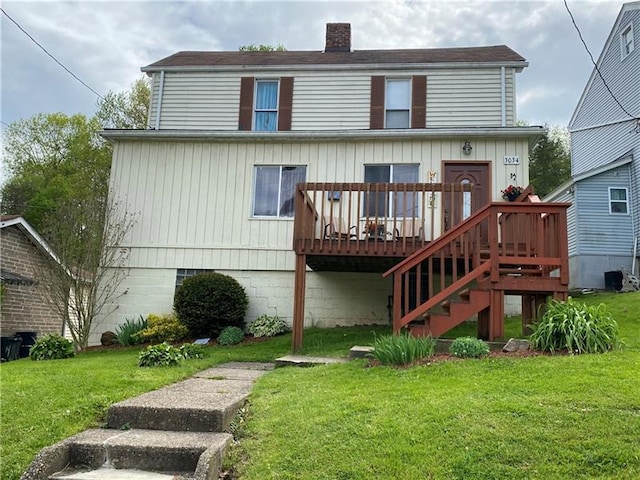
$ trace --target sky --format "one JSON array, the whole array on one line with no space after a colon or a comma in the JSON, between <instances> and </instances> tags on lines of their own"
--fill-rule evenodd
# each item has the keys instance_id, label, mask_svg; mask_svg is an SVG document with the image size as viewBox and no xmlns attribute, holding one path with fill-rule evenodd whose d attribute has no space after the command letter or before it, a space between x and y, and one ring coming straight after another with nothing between
<instances>
[{"instance_id":1,"label":"sky","mask_svg":"<svg viewBox=\"0 0 640 480\"><path fill-rule=\"evenodd\" d=\"M250 44L282 44L289 50L323 50L325 26L327 22L349 22L352 27L352 49L465 47L505 44L523 56L530 64L517 77L517 117L531 125L567 125L593 67L561 0L536 1L420 1L416 0L358 1L203 1L181 2L156 0L123 2L63 1L33 2L2 1L2 9L59 61L100 95L126 90L141 75L140 68L182 50L237 50L239 46ZM69 74L2 13L1 24L1 120L3 129L10 123L43 112L81 113L90 116L94 113L98 97ZM597 60L623 2L609 0L569 1L569 6L588 46Z\"/></svg>"}]
</instances>

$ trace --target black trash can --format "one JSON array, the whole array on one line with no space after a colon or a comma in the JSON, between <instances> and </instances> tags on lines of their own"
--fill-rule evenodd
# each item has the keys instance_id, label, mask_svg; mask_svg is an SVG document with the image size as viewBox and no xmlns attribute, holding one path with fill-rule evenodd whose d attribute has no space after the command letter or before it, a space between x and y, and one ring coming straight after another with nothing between
<instances>
[{"instance_id":1,"label":"black trash can","mask_svg":"<svg viewBox=\"0 0 640 480\"><path fill-rule=\"evenodd\" d=\"M10 361L19 359L20 350L20 346L22 342L22 337L6 337L2 336L4 337L0 337L0 343L1 361Z\"/></svg>"},{"instance_id":2,"label":"black trash can","mask_svg":"<svg viewBox=\"0 0 640 480\"><path fill-rule=\"evenodd\" d=\"M619 291L622 289L622 285L623 275L621 271L610 271L604 273L605 283L605 290L612 290Z\"/></svg>"},{"instance_id":3,"label":"black trash can","mask_svg":"<svg viewBox=\"0 0 640 480\"><path fill-rule=\"evenodd\" d=\"M20 358L24 358L29 356L30 349L32 348L35 343L37 339L37 332L30 332L24 331L22 332L16 332L16 336L22 338L22 343L20 347L20 355L19 353Z\"/></svg>"}]
</instances>

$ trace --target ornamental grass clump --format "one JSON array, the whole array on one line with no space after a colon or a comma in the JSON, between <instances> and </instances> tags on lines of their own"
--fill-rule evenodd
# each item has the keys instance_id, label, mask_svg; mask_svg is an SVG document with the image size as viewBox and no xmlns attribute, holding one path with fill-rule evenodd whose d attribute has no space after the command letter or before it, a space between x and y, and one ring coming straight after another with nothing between
<instances>
[{"instance_id":1,"label":"ornamental grass clump","mask_svg":"<svg viewBox=\"0 0 640 480\"><path fill-rule=\"evenodd\" d=\"M572 354L605 352L619 347L621 343L618 334L618 325L607 310L605 305L590 306L574 301L570 296L566 302L553 300L549 303L541 320L534 325L535 331L530 337L530 341L533 348L539 350L553 352L565 350Z\"/></svg>"},{"instance_id":2,"label":"ornamental grass clump","mask_svg":"<svg viewBox=\"0 0 640 480\"><path fill-rule=\"evenodd\" d=\"M461 358L478 358L489 354L490 350L486 342L480 339L472 337L459 337L454 340L450 346L449 351L452 355Z\"/></svg>"},{"instance_id":3,"label":"ornamental grass clump","mask_svg":"<svg viewBox=\"0 0 640 480\"><path fill-rule=\"evenodd\" d=\"M376 337L374 345L373 357L384 365L405 365L433 355L435 348L435 341L430 337L414 337L409 332L405 332L399 335L387 335Z\"/></svg>"},{"instance_id":4,"label":"ornamental grass clump","mask_svg":"<svg viewBox=\"0 0 640 480\"><path fill-rule=\"evenodd\" d=\"M127 318L124 323L116 327L116 339L117 343L123 346L137 345L143 342L139 333L148 327L148 323L144 316L140 315L137 319L131 319Z\"/></svg>"}]
</instances>

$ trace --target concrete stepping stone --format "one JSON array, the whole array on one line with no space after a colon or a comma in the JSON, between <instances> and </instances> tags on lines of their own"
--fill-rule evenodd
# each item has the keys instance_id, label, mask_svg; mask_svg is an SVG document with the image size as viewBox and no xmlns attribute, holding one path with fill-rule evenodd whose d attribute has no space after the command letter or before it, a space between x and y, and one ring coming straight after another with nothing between
<instances>
[{"instance_id":1,"label":"concrete stepping stone","mask_svg":"<svg viewBox=\"0 0 640 480\"><path fill-rule=\"evenodd\" d=\"M305 367L309 367L319 365L323 365L344 363L348 362L348 359L342 358L314 357L312 356L286 355L275 360L275 366L278 367L290 366Z\"/></svg>"}]
</instances>

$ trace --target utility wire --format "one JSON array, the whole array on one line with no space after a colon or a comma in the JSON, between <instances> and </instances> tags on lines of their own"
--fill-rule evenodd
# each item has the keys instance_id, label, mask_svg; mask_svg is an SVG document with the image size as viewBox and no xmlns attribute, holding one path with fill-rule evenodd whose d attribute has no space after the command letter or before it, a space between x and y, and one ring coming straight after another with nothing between
<instances>
[{"instance_id":1,"label":"utility wire","mask_svg":"<svg viewBox=\"0 0 640 480\"><path fill-rule=\"evenodd\" d=\"M586 43L580 30L570 9L568 5L567 0L564 0L564 5L569 15L582 43L584 46L598 74L607 90L613 99L626 115L635 120L640 124L640 118L633 115L627 111L616 97L608 85L598 67L591 52Z\"/></svg>"},{"instance_id":2,"label":"utility wire","mask_svg":"<svg viewBox=\"0 0 640 480\"><path fill-rule=\"evenodd\" d=\"M71 70L64 65L53 55L44 47L37 41L15 20L7 13L4 9L0 8L0 11L12 22L34 43L41 49L50 57L60 66L79 82L93 93L98 97L103 100L104 100L103 96L101 95L88 85L71 71Z\"/></svg>"}]
</instances>

